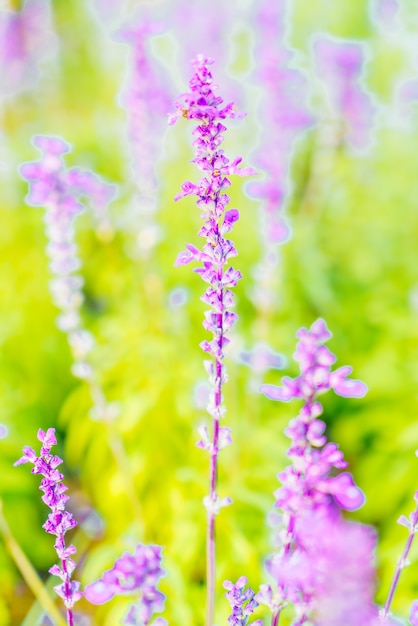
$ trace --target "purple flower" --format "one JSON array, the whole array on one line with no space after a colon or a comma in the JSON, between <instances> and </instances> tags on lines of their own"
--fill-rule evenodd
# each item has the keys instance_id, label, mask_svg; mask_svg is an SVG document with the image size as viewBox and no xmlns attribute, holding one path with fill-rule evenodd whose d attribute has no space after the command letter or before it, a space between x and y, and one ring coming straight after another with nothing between
<instances>
[{"instance_id":1,"label":"purple flower","mask_svg":"<svg viewBox=\"0 0 418 626\"><path fill-rule=\"evenodd\" d=\"M139 544L133 555L127 552L119 558L111 569L106 571L100 579L85 588L85 596L92 604L102 604L112 599L114 595L140 593L139 601L131 607L124 621L131 626L146 626L150 624L154 613L163 611L165 597L157 588L160 579L165 573L161 566L161 547L154 545L145 545ZM158 618L153 622L154 626L167 624L162 618Z\"/></svg>"},{"instance_id":2,"label":"purple flower","mask_svg":"<svg viewBox=\"0 0 418 626\"><path fill-rule=\"evenodd\" d=\"M195 157L193 161L200 170L204 172L204 176L197 185L189 181L182 185L182 192L176 199L189 195L195 195L205 223L199 231L199 235L207 240L201 251L191 244L177 257L176 266L183 265L193 261L201 262L201 267L194 269L209 286L201 299L212 308L205 313L204 328L212 333L213 340L201 342L202 349L212 357L215 362L208 362L207 367L212 385L212 390L208 409L213 418L218 422L222 413L221 393L222 383L225 378L225 368L222 362L225 355L225 348L229 341L226 334L237 320L237 315L228 310L233 306L233 295L231 290L241 277L241 272L227 266L230 258L237 255L233 242L225 237L239 218L239 212L235 209L226 209L230 199L224 191L230 186L229 176L233 174L248 175L255 172L249 168L238 168L242 158L238 158L231 162L220 148L226 128L222 121L229 117L237 117L238 113L233 102L223 105L223 99L215 95L215 87L210 69L213 60L200 55L193 62L195 73L190 82L190 93L186 93L176 104L177 113L170 117L170 123L174 123L179 117L197 120L197 125L194 131ZM214 444L214 449L218 447L217 440Z\"/></svg>"},{"instance_id":3,"label":"purple flower","mask_svg":"<svg viewBox=\"0 0 418 626\"><path fill-rule=\"evenodd\" d=\"M66 545L65 540L65 533L78 525L71 513L65 510L66 504L70 497L66 494L67 488L62 482L64 478L63 474L57 469L63 462L61 458L51 454L51 449L57 442L54 428L50 428L45 432L40 428L37 436L42 445L39 457L34 450L28 446L23 448L24 455L14 463L15 466L27 463L33 463L32 473L43 475L40 488L43 493L42 500L51 510L47 520L43 527L47 533L55 535L56 539L54 547L61 562L61 566L55 565L50 569L50 573L61 578L63 583L54 587L55 592L62 598L67 609L67 618L69 626L74 626L72 609L75 603L81 598L80 583L71 579L72 573L76 566L71 557L75 554L76 550L72 544Z\"/></svg>"}]
</instances>

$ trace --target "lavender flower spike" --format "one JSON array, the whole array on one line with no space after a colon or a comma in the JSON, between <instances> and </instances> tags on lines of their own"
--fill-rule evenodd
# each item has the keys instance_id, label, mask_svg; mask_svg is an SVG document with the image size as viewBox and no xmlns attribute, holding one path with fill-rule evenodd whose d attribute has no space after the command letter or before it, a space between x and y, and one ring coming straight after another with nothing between
<instances>
[{"instance_id":1,"label":"lavender flower spike","mask_svg":"<svg viewBox=\"0 0 418 626\"><path fill-rule=\"evenodd\" d=\"M292 463L277 475L282 486L275 493L277 507L282 510L282 525L278 534L279 551L267 563L268 570L276 581L276 591L265 586L257 597L258 601L268 605L273 614L271 626L277 626L282 608L289 602L293 604L299 617L295 624L302 624L315 608L323 589L318 581L323 577L318 568L318 560L314 553L310 556L305 548L309 527L315 517L328 527L328 533L339 537L349 530L340 527L340 509L351 511L363 506L364 496L349 472L334 473L348 466L343 454L335 443L328 442L325 433L326 423L319 419L323 409L317 397L332 388L337 394L347 397L362 397L368 388L360 381L348 379L352 368L346 366L330 370L336 358L324 344L332 336L323 319L318 319L309 329L303 328L296 333L299 340L294 358L299 362L301 374L295 378L283 377L283 386L263 385L261 391L271 399L285 401L293 399L303 399L304 403L297 417L292 419L285 433L292 441L287 454ZM357 619L357 613L354 609L349 612L350 619L323 622L323 626L368 623ZM376 614L368 595L367 614ZM331 558L325 570L333 571ZM336 585L334 600L339 595ZM312 567L312 576L308 575L308 569ZM333 549L331 544L328 550L332 555ZM334 604L341 604L341 597ZM334 615L334 608L330 609L330 614Z\"/></svg>"},{"instance_id":2,"label":"lavender flower spike","mask_svg":"<svg viewBox=\"0 0 418 626\"><path fill-rule=\"evenodd\" d=\"M212 357L204 363L212 386L207 409L212 418L213 426L212 441L199 441L198 446L207 450L210 455L210 494L203 500L207 510L207 626L212 626L215 594L214 588L215 550L215 517L221 508L232 501L228 498L219 498L217 494L217 473L218 455L221 440L229 440L219 422L225 411L222 400L222 387L226 379L226 370L223 361L229 339L225 336L237 319L237 315L230 310L234 303L231 288L235 287L241 276L240 272L227 265L230 258L237 255L233 242L225 237L239 218L239 212L235 209L227 209L229 198L225 191L231 184L228 176L232 174L251 175L256 172L250 168L237 168L242 159L238 158L231 163L220 148L226 128L221 121L238 116L234 102L223 105L223 99L215 95L214 90L218 87L214 84L209 66L214 62L200 54L192 63L196 71L189 84L192 92L184 94L176 104L177 112L168 119L171 124L176 122L179 117L196 120L197 125L193 133L196 138L193 143L195 150L194 164L205 173L197 185L187 180L182 186L182 192L176 196L176 200L187 195L197 195L197 205L201 210L204 223L198 234L207 240L201 251L191 244L177 257L176 266L183 265L193 261L201 262L202 266L195 270L209 286L201 299L211 307L205 314L204 328L213 334L212 340L201 342L201 348Z\"/></svg>"},{"instance_id":3,"label":"lavender flower spike","mask_svg":"<svg viewBox=\"0 0 418 626\"><path fill-rule=\"evenodd\" d=\"M54 428L50 428L45 432L40 428L37 436L42 445L39 457L30 446L25 446L23 450L24 454L19 460L14 463L15 466L27 463L33 463L32 474L39 474L43 476L40 487L44 494L41 499L52 510L43 526L46 532L56 536L56 541L54 547L61 562L61 566L55 564L48 572L62 579L62 583L54 587L54 591L62 598L67 610L67 626L74 626L73 605L83 596L79 590L80 582L70 580L76 566L71 557L77 551L72 544L66 545L65 540L65 533L77 525L71 513L65 510L65 506L70 497L65 494L67 488L63 483L64 475L56 468L63 462L61 458L51 454L51 449L57 442Z\"/></svg>"}]
</instances>

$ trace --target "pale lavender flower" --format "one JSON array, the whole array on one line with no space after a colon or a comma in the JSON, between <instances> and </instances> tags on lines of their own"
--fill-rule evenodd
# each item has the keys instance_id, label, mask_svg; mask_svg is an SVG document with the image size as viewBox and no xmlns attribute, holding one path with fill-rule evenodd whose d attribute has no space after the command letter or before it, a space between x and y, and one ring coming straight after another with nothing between
<instances>
[{"instance_id":1,"label":"pale lavender flower","mask_svg":"<svg viewBox=\"0 0 418 626\"><path fill-rule=\"evenodd\" d=\"M262 342L258 342L249 350L244 350L240 352L239 357L240 362L254 370L256 372L262 374L271 369L282 369L285 364L285 357L281 354L276 352L266 343Z\"/></svg>"},{"instance_id":2,"label":"pale lavender flower","mask_svg":"<svg viewBox=\"0 0 418 626\"><path fill-rule=\"evenodd\" d=\"M92 604L102 604L112 599L115 595L124 594L139 594L139 599L130 609L124 621L128 626L146 626L150 624L157 626L162 626L167 623L162 617L152 621L153 615L164 610L164 604L165 596L157 589L160 578L166 574L161 565L161 546L139 544L133 555L127 552L119 558L111 569L106 571L100 579L85 588L85 596Z\"/></svg>"},{"instance_id":3,"label":"pale lavender flower","mask_svg":"<svg viewBox=\"0 0 418 626\"><path fill-rule=\"evenodd\" d=\"M384 30L389 35L395 31L399 25L398 21L400 6L398 0L371 0L370 7L370 15L373 23Z\"/></svg>"},{"instance_id":4,"label":"pale lavender flower","mask_svg":"<svg viewBox=\"0 0 418 626\"><path fill-rule=\"evenodd\" d=\"M249 350L244 350L239 353L238 357L238 361L251 369L251 375L249 381L249 389L256 394L259 390L264 374L271 369L282 369L286 362L285 357L279 353L275 352L266 342L258 342Z\"/></svg>"},{"instance_id":5,"label":"pale lavender flower","mask_svg":"<svg viewBox=\"0 0 418 626\"><path fill-rule=\"evenodd\" d=\"M8 428L6 425L2 424L0 424L0 439L3 439L7 437L8 433Z\"/></svg>"},{"instance_id":6,"label":"pale lavender flower","mask_svg":"<svg viewBox=\"0 0 418 626\"><path fill-rule=\"evenodd\" d=\"M63 482L64 476L57 468L64 462L58 456L51 454L51 449L57 442L54 428L50 428L45 432L40 428L37 436L42 445L39 457L34 450L28 446L23 447L24 455L14 463L15 466L27 463L33 463L32 473L43 475L40 488L43 493L42 500L51 510L47 520L43 527L47 533L55 535L56 539L54 547L61 562L61 566L55 565L48 571L52 574L59 577L63 582L53 588L63 600L67 610L67 618L68 626L74 626L73 605L81 598L80 583L71 579L72 573L77 566L71 557L75 554L76 550L72 544L66 545L65 540L65 533L75 527L77 523L70 512L66 511L66 504L70 497L66 494L67 488Z\"/></svg>"},{"instance_id":7,"label":"pale lavender flower","mask_svg":"<svg viewBox=\"0 0 418 626\"><path fill-rule=\"evenodd\" d=\"M207 409L213 420L212 440L206 430L200 432L202 439L197 444L210 453L210 494L203 499L208 514L207 536L207 623L212 625L215 593L215 517L221 508L231 502L230 498L219 498L217 491L217 467L220 445L228 445L231 440L229 430L220 428L220 421L225 412L221 390L226 380L226 371L223 361L228 342L227 333L237 320L237 315L230 311L234 304L232 289L241 277L241 273L228 265L230 258L237 255L233 242L225 237L239 218L239 212L235 209L227 209L229 198L225 191L231 184L228 177L233 174L248 175L255 173L251 168L239 168L242 159L238 158L231 162L220 147L226 127L222 122L228 118L238 117L235 104L231 102L224 106L222 98L215 95L215 87L210 69L213 60L199 54L193 62L195 73L189 83L191 91L183 95L176 105L177 112L168 119L172 125L180 117L197 121L197 125L194 131L195 164L205 175L197 184L187 181L182 185L182 192L176 196L176 200L188 195L195 195L204 223L198 234L207 241L202 250L190 244L176 259L177 266L196 261L203 264L195 270L209 286L201 299L211 307L205 314L204 328L212 334L212 340L201 342L201 348L212 357L204 363L209 376L211 390Z\"/></svg>"},{"instance_id":8,"label":"pale lavender flower","mask_svg":"<svg viewBox=\"0 0 418 626\"><path fill-rule=\"evenodd\" d=\"M309 91L307 79L301 71L289 68L295 54L286 41L287 17L289 8L287 0L279 2L262 0L255 4L252 17L257 27L255 53L255 79L262 89L260 113L264 129L255 158L256 165L265 175L265 180L247 185L248 190L251 195L262 200L262 219L263 239L267 245L285 243L290 237L290 229L284 211L286 201L291 191L290 176L290 167L296 140L314 121L308 107L307 99Z\"/></svg>"},{"instance_id":9,"label":"pale lavender flower","mask_svg":"<svg viewBox=\"0 0 418 626\"><path fill-rule=\"evenodd\" d=\"M336 117L343 125L342 131L345 141L353 148L359 150L365 150L372 144L377 110L376 104L371 94L365 87L363 81L363 74L366 57L365 46L359 42L335 38L325 34L317 34L313 39L312 48L318 77L321 82L326 93L331 111L331 115Z\"/></svg>"},{"instance_id":10,"label":"pale lavender flower","mask_svg":"<svg viewBox=\"0 0 418 626\"><path fill-rule=\"evenodd\" d=\"M20 168L21 175L29 184L29 192L26 199L28 204L36 207L40 206L45 208L46 233L48 240L47 253L50 260L50 267L54 277L50 285L54 304L62 311L57 321L59 328L66 333L74 356L73 375L85 379L91 377L91 368L86 359L93 346L93 336L81 327L80 309L83 299L82 287L83 279L77 272L81 266L74 235L74 220L84 209L81 198L89 199L95 209L99 221L104 221L108 205L116 193L116 187L105 182L91 172L76 168L66 169L62 156L70 151L70 146L61 137L35 136L32 143L41 151L41 160L23 164Z\"/></svg>"},{"instance_id":11,"label":"pale lavender flower","mask_svg":"<svg viewBox=\"0 0 418 626\"><path fill-rule=\"evenodd\" d=\"M142 16L117 32L117 40L127 44L131 47L131 62L125 87L121 95L121 103L127 114L127 133L131 154L132 178L139 194L135 199L129 221L136 223L128 225L139 231L137 241L139 248L146 252L155 245L162 236L161 229L155 221L155 213L157 209L158 180L155 169L162 152L162 139L166 125L166 117L170 109L172 99L169 95L170 78L151 52L150 47L151 39L163 31L163 23Z\"/></svg>"},{"instance_id":12,"label":"pale lavender flower","mask_svg":"<svg viewBox=\"0 0 418 626\"><path fill-rule=\"evenodd\" d=\"M228 623L231 626L247 626L249 617L259 605L255 598L255 594L251 587L247 586L248 581L246 577L242 576L238 580L235 585L230 581L225 581L223 584L224 588L228 590L225 596L229 603L232 610L232 614L228 619ZM252 622L252 626L262 626L262 620L257 620L256 622Z\"/></svg>"},{"instance_id":13,"label":"pale lavender flower","mask_svg":"<svg viewBox=\"0 0 418 626\"><path fill-rule=\"evenodd\" d=\"M30 89L35 86L39 76L38 64L55 51L55 37L51 31L49 3L45 0L27 0L23 5L20 11L15 12L9 11L0 11L0 65L2 69L0 76L0 97L13 95L24 90Z\"/></svg>"}]
</instances>

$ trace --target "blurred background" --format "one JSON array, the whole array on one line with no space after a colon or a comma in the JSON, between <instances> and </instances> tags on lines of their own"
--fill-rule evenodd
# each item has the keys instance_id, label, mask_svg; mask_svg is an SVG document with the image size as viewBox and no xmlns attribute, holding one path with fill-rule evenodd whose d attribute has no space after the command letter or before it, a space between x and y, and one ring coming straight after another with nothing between
<instances>
[{"instance_id":1,"label":"blurred background","mask_svg":"<svg viewBox=\"0 0 418 626\"><path fill-rule=\"evenodd\" d=\"M0 492L4 517L0 539L0 626L44 624L42 612L12 556L4 522L49 589L56 583L47 572L56 560L52 537L41 530L48 513L29 467L12 467L25 444L38 450L37 429L56 427L72 512L80 523L71 538L78 550L75 578L86 584L99 577L124 552L142 541L162 544L167 575L162 582L170 624L203 625L205 594L205 511L201 503L208 490L208 457L196 447L198 425L209 422L205 409L208 388L199 343L208 336L201 324L205 306L199 299L206 287L190 266L175 268L173 262L188 242L199 246L200 215L192 197L173 202L184 180L200 180L192 164L192 123L182 119L169 128L166 119L193 72L188 61L199 52L213 57L213 74L226 103L233 100L248 116L229 122L223 147L230 160L239 155L260 173L250 181L232 176L231 203L242 215L231 236L239 253L233 264L244 275L235 291L238 317L228 352L225 425L232 428L233 444L220 457L219 493L235 502L218 516L218 624L226 624L228 610L221 581L246 575L254 589L265 580L263 561L272 549L267 518L273 506L278 473L286 464L285 424L299 411L296 403L284 405L270 401L256 391L263 382L279 384L281 376L298 374L292 357L297 329L323 317L334 335L329 345L341 365L349 364L370 389L362 401L324 396L328 438L339 443L368 502L350 517L376 526L379 533L377 603L383 603L407 533L395 520L414 509L413 495L418 486L418 360L418 264L416 258L418 231L418 7L415 0L287 0L266 1L174 0L165 3L115 0L33 0L0 3L0 475ZM88 358L98 386L117 416L105 421L92 412L91 384L70 372L75 356L56 322L59 312L51 298L43 209L26 204L28 185L19 174L19 164L40 159L31 139L36 135L58 135L73 145L65 163L92 171L118 188L117 197L99 217L88 207L74 222L84 297L80 310L82 325L96 340ZM110 626L121 622L130 598L118 598L100 608L78 602L79 623ZM417 592L417 545L394 599L394 611L404 619ZM124 450L120 464L115 461L115 449Z\"/></svg>"}]
</instances>

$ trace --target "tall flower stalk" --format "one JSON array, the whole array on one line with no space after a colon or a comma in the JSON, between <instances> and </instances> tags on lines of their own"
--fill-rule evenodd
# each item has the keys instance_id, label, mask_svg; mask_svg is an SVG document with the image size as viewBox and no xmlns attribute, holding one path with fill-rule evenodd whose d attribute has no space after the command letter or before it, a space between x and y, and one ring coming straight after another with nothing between
<instances>
[{"instance_id":1,"label":"tall flower stalk","mask_svg":"<svg viewBox=\"0 0 418 626\"><path fill-rule=\"evenodd\" d=\"M348 465L337 445L328 441L324 433L327 424L318 418L324 410L318 396L330 390L343 397L363 397L368 389L363 382L348 378L353 368L345 366L332 370L336 357L324 344L332 337L323 319L318 319L309 329L303 328L296 333L299 340L294 358L300 364L300 375L295 378L283 377L282 386L263 385L261 391L270 399L288 402L293 399L302 399L303 405L297 417L292 420L285 432L292 442L287 454L292 463L277 475L282 485L276 493L276 506L281 512L281 522L278 534L279 551L267 562L268 571L276 581L275 591L268 585L263 585L256 599L270 608L272 615L272 626L278 625L282 609L288 604L294 605L296 614L294 625L300 626L316 615L318 626L356 626L361 623L370 626L377 621L377 610L373 603L373 573L372 563L374 540L368 528L351 524L341 519L340 510L354 510L363 505L364 497L349 472L335 473ZM336 571L340 577L340 582L335 584ZM359 582L359 570L363 571L363 579ZM346 546L340 549L345 540Z\"/></svg>"},{"instance_id":2,"label":"tall flower stalk","mask_svg":"<svg viewBox=\"0 0 418 626\"><path fill-rule=\"evenodd\" d=\"M220 147L223 141L223 134L226 128L221 121L239 116L233 101L223 106L223 99L216 95L210 66L214 61L199 54L192 62L195 72L189 84L192 92L184 94L176 104L177 112L170 117L171 124L181 117L198 122L194 130L195 164L205 174L198 184L187 181L182 185L182 192L176 196L176 200L188 195L195 195L204 223L198 234L207 241L201 250L190 244L177 258L176 267L194 261L200 262L202 266L194 269L209 286L201 299L211 307L205 314L203 325L212 335L212 340L201 342L201 348L212 358L203 362L209 376L211 388L207 410L212 419L212 431L211 436L206 427L200 429L201 440L196 444L210 454L210 470L209 493L203 501L207 511L207 538L206 543L207 573L207 599L206 626L212 626L214 617L215 593L215 519L221 508L231 503L231 498L220 498L217 491L218 475L218 456L221 449L231 443L230 429L219 425L225 413L222 390L227 377L224 363L225 349L229 342L227 334L238 318L231 310L234 305L232 289L241 277L241 273L228 265L230 257L238 255L233 242L225 237L239 218L239 212L235 209L227 209L230 200L225 191L230 185L229 175L236 174L243 176L256 173L250 168L238 168L241 158L230 162Z\"/></svg>"}]
</instances>

